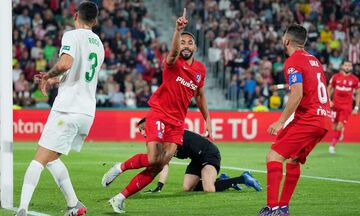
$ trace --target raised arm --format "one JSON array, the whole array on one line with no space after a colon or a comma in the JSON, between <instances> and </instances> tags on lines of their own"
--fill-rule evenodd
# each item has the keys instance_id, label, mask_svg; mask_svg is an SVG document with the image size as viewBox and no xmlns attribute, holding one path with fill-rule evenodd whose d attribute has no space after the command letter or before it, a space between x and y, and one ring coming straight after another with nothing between
<instances>
[{"instance_id":1,"label":"raised arm","mask_svg":"<svg viewBox=\"0 0 360 216\"><path fill-rule=\"evenodd\" d=\"M175 31L174 31L171 45L171 49L167 57L166 61L169 66L173 65L178 57L180 52L180 47L181 33L187 25L188 21L186 18L186 8L184 8L183 15L177 19Z\"/></svg>"}]
</instances>

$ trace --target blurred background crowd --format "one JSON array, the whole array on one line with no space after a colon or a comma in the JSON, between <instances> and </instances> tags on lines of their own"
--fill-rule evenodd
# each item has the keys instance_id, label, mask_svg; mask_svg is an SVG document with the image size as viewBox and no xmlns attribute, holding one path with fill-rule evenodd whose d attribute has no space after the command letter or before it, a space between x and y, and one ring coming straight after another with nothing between
<instances>
[{"instance_id":1,"label":"blurred background crowd","mask_svg":"<svg viewBox=\"0 0 360 216\"><path fill-rule=\"evenodd\" d=\"M290 1L280 0L195 0L179 1L166 1L169 8L174 6L175 2L188 9L190 22L189 30L196 34L199 49L197 57L206 63L208 71L207 76L215 80L216 86L225 100L234 102L233 108L243 108L261 111L281 109L287 101L286 91L273 91L272 85L286 83L282 70L285 59L282 50L282 35L287 26L292 23L299 23L306 27L309 33L306 50L320 59L328 78L339 70L341 62L346 58L354 63L354 74L360 78L360 0L294 0ZM93 0L100 6L100 14L97 27L93 29L102 39L105 49L105 62L100 70L97 94L97 107L131 108L147 107L147 100L162 82L161 77L162 62L168 51L168 43L159 39L160 31L152 15L162 11L149 11L142 0ZM46 71L53 66L57 59L62 36L64 32L73 29L73 15L80 0L13 0L13 58L14 104L27 107L49 108L58 92L56 88L50 89L48 97L43 96L33 81L33 76L40 71ZM173 19L168 19L169 25L174 26Z\"/></svg>"}]
</instances>

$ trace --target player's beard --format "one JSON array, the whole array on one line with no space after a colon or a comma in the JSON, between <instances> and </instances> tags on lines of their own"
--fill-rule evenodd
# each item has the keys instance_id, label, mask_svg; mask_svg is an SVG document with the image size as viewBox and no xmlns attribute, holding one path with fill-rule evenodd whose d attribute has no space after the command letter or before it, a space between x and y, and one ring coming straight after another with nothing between
<instances>
[{"instance_id":1,"label":"player's beard","mask_svg":"<svg viewBox=\"0 0 360 216\"><path fill-rule=\"evenodd\" d=\"M288 58L289 57L288 50L286 46L283 46L283 54L285 58Z\"/></svg>"},{"instance_id":2,"label":"player's beard","mask_svg":"<svg viewBox=\"0 0 360 216\"><path fill-rule=\"evenodd\" d=\"M193 52L188 49L184 48L186 49L181 50L180 55L184 60L188 60L193 56ZM185 51L186 50L190 53L188 54L184 54L183 51Z\"/></svg>"},{"instance_id":3,"label":"player's beard","mask_svg":"<svg viewBox=\"0 0 360 216\"><path fill-rule=\"evenodd\" d=\"M352 73L352 69L347 70L343 69L343 72L344 70L345 74L349 74Z\"/></svg>"}]
</instances>

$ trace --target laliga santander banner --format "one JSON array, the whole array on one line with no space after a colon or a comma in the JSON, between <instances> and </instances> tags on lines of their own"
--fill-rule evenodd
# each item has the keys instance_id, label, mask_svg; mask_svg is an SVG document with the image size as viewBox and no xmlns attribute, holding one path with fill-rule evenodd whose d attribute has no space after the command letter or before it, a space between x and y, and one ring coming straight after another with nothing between
<instances>
[{"instance_id":1,"label":"laliga santander banner","mask_svg":"<svg viewBox=\"0 0 360 216\"><path fill-rule=\"evenodd\" d=\"M256 141L270 142L274 141L275 137L270 135L266 131L268 126L279 118L281 112L249 112L227 111L211 111L212 124L213 128L213 133L215 141L237 142ZM92 127L87 140L98 141L144 141L137 129L136 125L139 120L146 116L147 111L129 110L98 110ZM37 141L40 137L42 131L46 122L50 110L14 110L14 141ZM344 142L360 142L360 138L358 128L360 128L360 115L355 116L351 116L346 128ZM185 123L185 127L190 130L202 134L204 133L204 122L200 112L194 111L189 111ZM327 136L324 141L331 141L331 131Z\"/></svg>"}]
</instances>

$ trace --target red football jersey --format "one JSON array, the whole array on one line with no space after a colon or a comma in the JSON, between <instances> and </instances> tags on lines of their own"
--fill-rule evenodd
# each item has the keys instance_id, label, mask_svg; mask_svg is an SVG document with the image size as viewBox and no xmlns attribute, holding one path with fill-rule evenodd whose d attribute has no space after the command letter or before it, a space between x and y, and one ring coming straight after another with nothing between
<instances>
[{"instance_id":1,"label":"red football jersey","mask_svg":"<svg viewBox=\"0 0 360 216\"><path fill-rule=\"evenodd\" d=\"M284 71L287 83L291 86L292 84L301 82L303 85L303 96L300 103L295 112L294 121L295 122L303 124L311 125L330 130L331 126L330 116L331 117L330 107L326 84L326 80L322 64L317 59L317 58L303 50L296 50L285 62L284 67Z\"/></svg>"},{"instance_id":2,"label":"red football jersey","mask_svg":"<svg viewBox=\"0 0 360 216\"><path fill-rule=\"evenodd\" d=\"M204 85L206 70L205 66L201 62L194 60L192 64L190 65L183 59L179 56L174 64L175 65L168 66L166 62L164 64L163 75L163 82L161 85L151 97L148 103L151 108L164 114L168 119L169 123L174 125L178 125L183 124L191 99L198 88L202 88Z\"/></svg>"},{"instance_id":3,"label":"red football jersey","mask_svg":"<svg viewBox=\"0 0 360 216\"><path fill-rule=\"evenodd\" d=\"M352 74L346 75L342 73L336 73L338 74L334 74L329 83L334 89L333 94L333 99L334 107L338 109L351 110L352 110L353 98L353 94L354 90L360 89L360 85L359 80L356 76Z\"/></svg>"}]
</instances>

